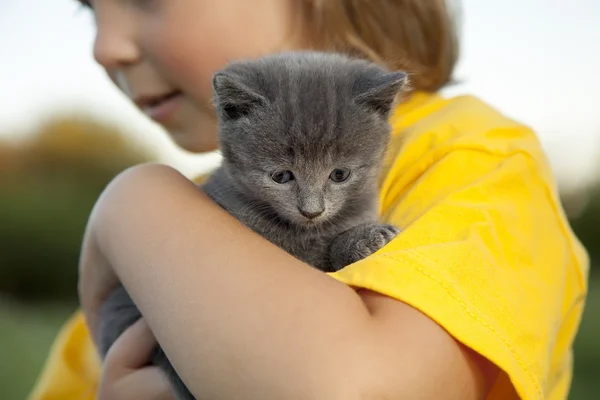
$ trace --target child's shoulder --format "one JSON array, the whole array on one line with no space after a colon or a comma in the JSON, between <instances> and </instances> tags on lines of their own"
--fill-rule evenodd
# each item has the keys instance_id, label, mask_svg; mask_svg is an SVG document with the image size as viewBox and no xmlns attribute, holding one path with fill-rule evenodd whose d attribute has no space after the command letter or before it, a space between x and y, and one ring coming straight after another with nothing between
<instances>
[{"instance_id":1,"label":"child's shoulder","mask_svg":"<svg viewBox=\"0 0 600 400\"><path fill-rule=\"evenodd\" d=\"M415 93L409 100L397 106L391 120L393 135L389 150L396 156L400 153L409 158L422 158L425 153L438 155L447 154L455 150L469 150L486 152L501 157L506 157L517 153L526 154L542 164L547 163L542 148L535 132L527 125L511 118L475 96L467 95L452 97L446 97L436 94Z\"/></svg>"},{"instance_id":2,"label":"child's shoulder","mask_svg":"<svg viewBox=\"0 0 600 400\"><path fill-rule=\"evenodd\" d=\"M496 124L509 127L524 126L523 124L512 119L478 97L471 95L461 95L450 97L434 93L415 92L405 101L400 103L397 107L392 118L392 123L411 124L426 119L430 119L430 121L442 121L468 124L470 126Z\"/></svg>"}]
</instances>

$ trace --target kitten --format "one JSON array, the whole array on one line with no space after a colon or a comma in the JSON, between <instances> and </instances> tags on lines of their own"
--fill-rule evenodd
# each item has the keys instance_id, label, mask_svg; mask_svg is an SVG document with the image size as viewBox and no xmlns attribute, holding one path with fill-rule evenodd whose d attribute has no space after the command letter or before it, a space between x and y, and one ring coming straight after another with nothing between
<instances>
[{"instance_id":1,"label":"kitten","mask_svg":"<svg viewBox=\"0 0 600 400\"><path fill-rule=\"evenodd\" d=\"M387 72L374 64L336 54L297 52L269 56L253 60L233 63L214 75L213 83L215 103L219 119L220 146L224 161L201 188L216 202L251 229L306 263L325 272L336 271L377 251L397 235L399 231L395 226L377 223L378 201L378 176L390 134L389 118L396 96L406 84L406 74L399 72ZM141 315L121 285L108 299L101 309L100 350L103 355L124 329L135 322ZM158 346L152 360L166 372L173 383L178 399L194 399Z\"/></svg>"}]
</instances>

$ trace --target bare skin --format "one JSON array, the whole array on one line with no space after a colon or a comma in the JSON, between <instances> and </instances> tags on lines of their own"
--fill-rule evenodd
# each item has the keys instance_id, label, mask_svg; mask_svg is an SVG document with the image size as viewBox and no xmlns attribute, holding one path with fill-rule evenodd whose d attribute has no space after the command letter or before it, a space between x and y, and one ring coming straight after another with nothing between
<instances>
[{"instance_id":1,"label":"bare skin","mask_svg":"<svg viewBox=\"0 0 600 400\"><path fill-rule=\"evenodd\" d=\"M157 367L147 365L148 359L147 355L153 348L156 342L152 332L147 325L145 320L141 319L125 331L112 346L104 362L104 367L97 395L97 400L122 399L175 400L170 383L162 371Z\"/></svg>"},{"instance_id":2,"label":"bare skin","mask_svg":"<svg viewBox=\"0 0 600 400\"><path fill-rule=\"evenodd\" d=\"M142 165L126 171L114 180L97 203L88 225L81 265L80 295L88 323L94 331L98 306L118 280L122 281L187 386L199 398L224 399L439 399L484 399L499 372L495 366L459 343L431 319L405 303L368 291L356 291L297 260L243 226L204 195L187 179L171 168L158 165Z\"/></svg>"}]
</instances>

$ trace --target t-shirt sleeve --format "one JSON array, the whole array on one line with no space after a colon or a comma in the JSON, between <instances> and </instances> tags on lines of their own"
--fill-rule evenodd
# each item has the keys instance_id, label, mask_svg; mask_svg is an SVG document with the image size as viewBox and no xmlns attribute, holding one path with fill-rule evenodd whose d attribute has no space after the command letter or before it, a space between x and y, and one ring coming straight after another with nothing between
<instances>
[{"instance_id":1,"label":"t-shirt sleeve","mask_svg":"<svg viewBox=\"0 0 600 400\"><path fill-rule=\"evenodd\" d=\"M27 400L95 400L100 368L100 361L81 312L76 312L63 327L54 342L48 358L40 376L33 390Z\"/></svg>"},{"instance_id":2,"label":"t-shirt sleeve","mask_svg":"<svg viewBox=\"0 0 600 400\"><path fill-rule=\"evenodd\" d=\"M406 142L407 146L429 148L409 163L401 153L393 162L382 189L382 218L403 230L397 238L375 254L331 275L351 286L365 288L400 300L420 310L441 325L455 338L492 361L503 370L522 399L543 399L549 389L570 373L570 347L579 323L585 290L584 270L587 261L585 253L571 232L564 218L545 163L516 143L523 142L537 147L534 136L525 127L513 127L492 132L481 132L475 140L456 140L453 145L433 137L419 139L422 144ZM487 139L515 143L502 150L484 145ZM415 151L406 148L407 154Z\"/></svg>"}]
</instances>

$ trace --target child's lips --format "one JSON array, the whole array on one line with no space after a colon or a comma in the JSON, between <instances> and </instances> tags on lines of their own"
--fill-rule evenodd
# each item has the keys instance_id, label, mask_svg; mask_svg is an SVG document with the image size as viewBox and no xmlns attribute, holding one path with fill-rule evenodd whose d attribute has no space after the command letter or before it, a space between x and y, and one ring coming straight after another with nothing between
<instances>
[{"instance_id":1,"label":"child's lips","mask_svg":"<svg viewBox=\"0 0 600 400\"><path fill-rule=\"evenodd\" d=\"M161 123L167 121L174 113L181 103L182 97L182 93L178 91L175 91L164 95L154 96L143 96L138 98L135 102L142 111L150 118L157 122Z\"/></svg>"}]
</instances>

